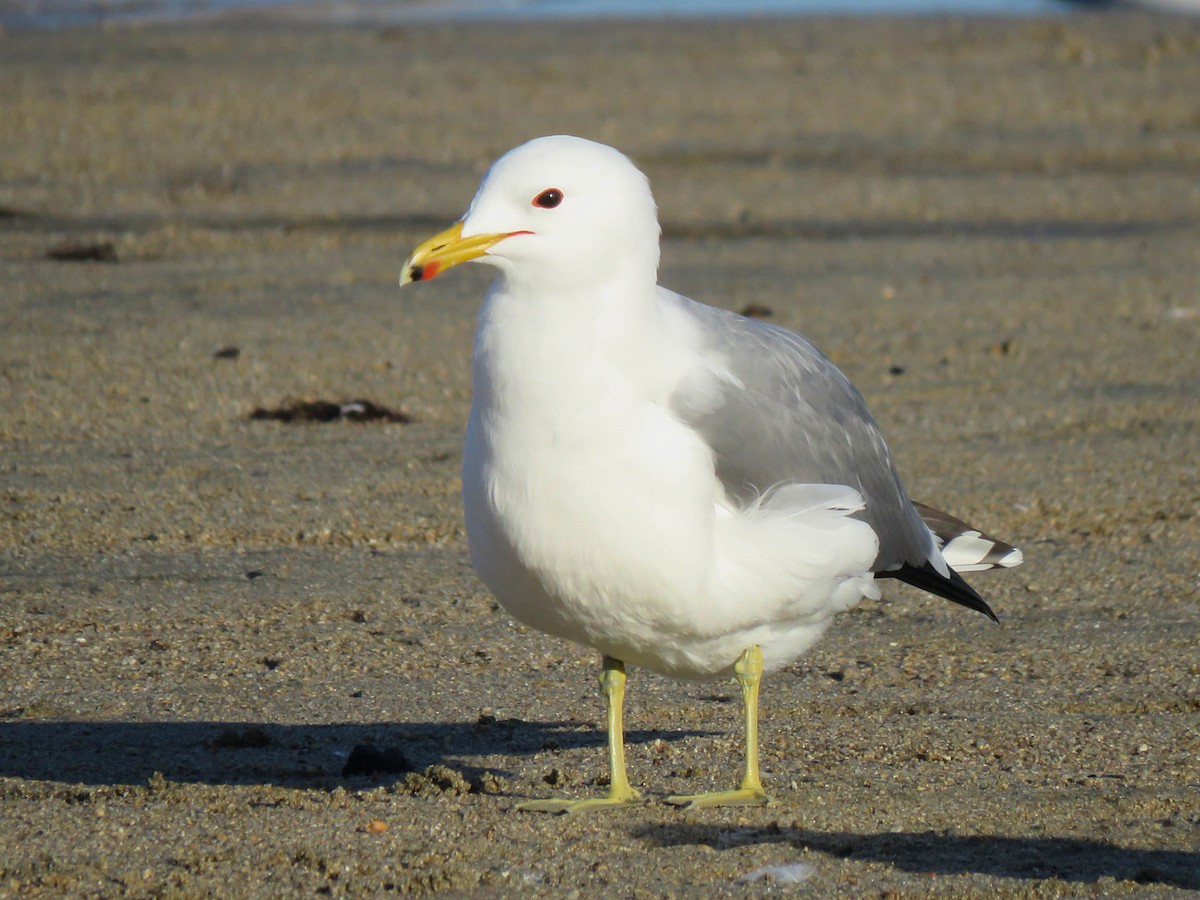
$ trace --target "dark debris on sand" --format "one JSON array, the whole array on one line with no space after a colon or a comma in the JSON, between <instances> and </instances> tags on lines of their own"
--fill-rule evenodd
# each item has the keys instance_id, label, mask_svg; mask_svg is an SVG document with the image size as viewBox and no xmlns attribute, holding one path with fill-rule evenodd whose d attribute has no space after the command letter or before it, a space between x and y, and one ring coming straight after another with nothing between
<instances>
[{"instance_id":1,"label":"dark debris on sand","mask_svg":"<svg viewBox=\"0 0 1200 900\"><path fill-rule=\"evenodd\" d=\"M118 262L115 244L111 241L86 241L68 240L50 247L46 252L46 258L57 261L77 261Z\"/></svg>"},{"instance_id":2,"label":"dark debris on sand","mask_svg":"<svg viewBox=\"0 0 1200 900\"><path fill-rule=\"evenodd\" d=\"M341 421L362 422L376 422L410 424L414 418L402 410L394 410L366 399L357 399L341 402L323 400L293 401L274 408L257 407L249 415L250 420L273 420L289 424L315 422L324 423Z\"/></svg>"}]
</instances>

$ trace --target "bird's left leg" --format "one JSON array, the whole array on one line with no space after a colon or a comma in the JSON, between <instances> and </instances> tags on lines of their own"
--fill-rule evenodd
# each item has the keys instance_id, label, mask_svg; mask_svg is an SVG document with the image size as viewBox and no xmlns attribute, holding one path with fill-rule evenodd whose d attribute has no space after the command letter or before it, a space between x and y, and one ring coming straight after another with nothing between
<instances>
[{"instance_id":1,"label":"bird's left leg","mask_svg":"<svg viewBox=\"0 0 1200 900\"><path fill-rule=\"evenodd\" d=\"M745 720L745 770L739 788L732 790L691 795L677 795L666 798L667 803L691 808L723 806L754 806L767 805L770 801L760 781L758 758L758 698L763 666L760 648L756 644L742 653L734 667L734 674L742 692Z\"/></svg>"},{"instance_id":2,"label":"bird's left leg","mask_svg":"<svg viewBox=\"0 0 1200 900\"><path fill-rule=\"evenodd\" d=\"M517 808L523 810L573 814L599 808L614 807L642 802L641 796L630 784L627 776L624 749L623 705L626 679L624 663L606 655L603 661L603 670L599 680L606 701L610 775L610 790L606 797L578 800L554 799L522 803Z\"/></svg>"}]
</instances>

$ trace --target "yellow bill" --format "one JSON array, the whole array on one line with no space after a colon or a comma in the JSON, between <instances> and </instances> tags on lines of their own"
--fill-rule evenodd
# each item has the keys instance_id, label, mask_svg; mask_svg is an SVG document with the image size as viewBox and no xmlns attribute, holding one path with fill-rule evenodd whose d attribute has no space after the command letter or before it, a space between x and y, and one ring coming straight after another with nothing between
<instances>
[{"instance_id":1,"label":"yellow bill","mask_svg":"<svg viewBox=\"0 0 1200 900\"><path fill-rule=\"evenodd\" d=\"M404 265L400 280L400 286L413 282L429 280L435 277L441 272L460 263L472 260L484 255L495 244L517 232L474 235L464 238L462 234L464 224L460 221L444 231L432 237L417 247Z\"/></svg>"}]
</instances>

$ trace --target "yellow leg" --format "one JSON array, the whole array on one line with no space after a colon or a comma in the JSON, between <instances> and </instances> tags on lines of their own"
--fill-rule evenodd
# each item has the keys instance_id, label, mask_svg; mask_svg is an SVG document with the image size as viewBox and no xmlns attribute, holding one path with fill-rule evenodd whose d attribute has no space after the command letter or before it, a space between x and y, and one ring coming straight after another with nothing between
<instances>
[{"instance_id":1,"label":"yellow leg","mask_svg":"<svg viewBox=\"0 0 1200 900\"><path fill-rule=\"evenodd\" d=\"M726 791L667 797L666 803L692 808L723 806L759 806L769 804L769 799L761 784L758 762L758 698L763 666L760 648L756 645L743 652L734 667L734 674L742 692L745 720L745 770L739 788Z\"/></svg>"},{"instance_id":2,"label":"yellow leg","mask_svg":"<svg viewBox=\"0 0 1200 900\"><path fill-rule=\"evenodd\" d=\"M610 775L610 790L606 797L580 800L567 800L563 799L536 801L519 804L518 809L532 811L573 814L599 808L622 806L641 802L641 795L631 787L627 777L624 750L623 706L626 678L624 665L621 661L605 656L603 662L603 670L599 680L606 701Z\"/></svg>"}]
</instances>

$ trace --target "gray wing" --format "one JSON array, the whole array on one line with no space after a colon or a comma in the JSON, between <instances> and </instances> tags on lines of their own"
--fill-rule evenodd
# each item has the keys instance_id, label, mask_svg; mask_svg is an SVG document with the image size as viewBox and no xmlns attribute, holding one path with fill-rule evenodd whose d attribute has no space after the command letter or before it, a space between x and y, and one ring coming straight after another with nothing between
<instances>
[{"instance_id":1,"label":"gray wing","mask_svg":"<svg viewBox=\"0 0 1200 900\"><path fill-rule=\"evenodd\" d=\"M924 569L935 552L931 534L907 495L880 430L855 386L830 360L802 336L782 328L698 303L664 291L664 298L697 326L703 347L716 361L715 379L685 379L670 399L673 412L702 435L714 452L717 474L731 498L744 503L773 487L787 482L843 484L856 488L865 499L865 509L855 515L870 524L881 541L874 569L881 573L906 567Z\"/></svg>"}]
</instances>

